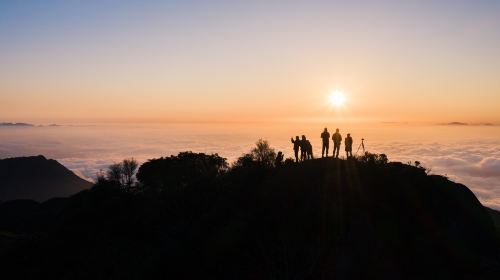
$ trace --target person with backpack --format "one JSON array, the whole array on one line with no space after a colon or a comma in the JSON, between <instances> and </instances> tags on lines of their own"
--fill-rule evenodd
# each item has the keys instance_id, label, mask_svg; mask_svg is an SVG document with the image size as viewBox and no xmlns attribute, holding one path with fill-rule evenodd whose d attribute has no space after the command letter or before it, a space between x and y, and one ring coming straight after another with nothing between
<instances>
[{"instance_id":1,"label":"person with backpack","mask_svg":"<svg viewBox=\"0 0 500 280\"><path fill-rule=\"evenodd\" d=\"M349 133L348 133L346 138L345 141L345 149L347 158L353 157L352 156L352 150L353 140Z\"/></svg>"},{"instance_id":2,"label":"person with backpack","mask_svg":"<svg viewBox=\"0 0 500 280\"><path fill-rule=\"evenodd\" d=\"M307 140L305 135L302 135L302 138L300 143L301 157L301 161L303 161L307 159L307 152L308 146L307 142L310 142Z\"/></svg>"},{"instance_id":3,"label":"person with backpack","mask_svg":"<svg viewBox=\"0 0 500 280\"><path fill-rule=\"evenodd\" d=\"M313 159L313 152L312 145L309 140L306 140L305 144L306 152L306 159Z\"/></svg>"},{"instance_id":4,"label":"person with backpack","mask_svg":"<svg viewBox=\"0 0 500 280\"><path fill-rule=\"evenodd\" d=\"M333 134L332 139L334 144L333 157L338 158L339 154L340 146L341 146L342 138L341 134L339 133L339 129L337 128L335 133Z\"/></svg>"}]
</instances>

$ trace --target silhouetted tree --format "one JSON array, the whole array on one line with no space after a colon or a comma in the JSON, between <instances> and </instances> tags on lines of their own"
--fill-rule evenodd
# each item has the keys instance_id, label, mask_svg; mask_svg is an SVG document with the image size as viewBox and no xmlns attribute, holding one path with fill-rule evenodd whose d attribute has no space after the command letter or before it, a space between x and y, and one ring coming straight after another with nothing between
<instances>
[{"instance_id":1,"label":"silhouetted tree","mask_svg":"<svg viewBox=\"0 0 500 280\"><path fill-rule=\"evenodd\" d=\"M127 159L123 160L122 165L123 179L124 183L127 187L131 187L134 182L134 176L136 171L138 167L138 162L133 158L129 158L131 159Z\"/></svg>"},{"instance_id":2,"label":"silhouetted tree","mask_svg":"<svg viewBox=\"0 0 500 280\"><path fill-rule=\"evenodd\" d=\"M147 188L158 190L173 188L179 188L198 183L209 183L227 170L228 166L226 159L221 157L217 154L208 155L203 153L181 152L176 156L172 156L165 158L153 159L141 165L137 174L137 179Z\"/></svg>"},{"instance_id":3,"label":"silhouetted tree","mask_svg":"<svg viewBox=\"0 0 500 280\"><path fill-rule=\"evenodd\" d=\"M124 187L130 188L134 183L134 176L138 167L138 163L135 159L131 158L129 159L125 159L121 162L110 165L106 171L106 177L101 173L97 175L97 182L105 180L115 182Z\"/></svg>"},{"instance_id":4,"label":"silhouetted tree","mask_svg":"<svg viewBox=\"0 0 500 280\"><path fill-rule=\"evenodd\" d=\"M122 163L115 163L111 165L110 165L107 170L106 172L106 176L109 181L113 181L122 184L123 180L123 167Z\"/></svg>"},{"instance_id":5,"label":"silhouetted tree","mask_svg":"<svg viewBox=\"0 0 500 280\"><path fill-rule=\"evenodd\" d=\"M264 167L273 167L275 163L276 155L274 149L270 147L268 141L261 139L259 139L256 143L256 145L251 151L252 156L256 162L260 165Z\"/></svg>"}]
</instances>

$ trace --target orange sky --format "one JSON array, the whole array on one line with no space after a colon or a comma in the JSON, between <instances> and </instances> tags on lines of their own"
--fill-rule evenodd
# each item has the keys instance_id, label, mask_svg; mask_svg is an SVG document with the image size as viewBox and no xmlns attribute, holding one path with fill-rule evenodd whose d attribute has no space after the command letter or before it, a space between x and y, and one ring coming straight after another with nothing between
<instances>
[{"instance_id":1,"label":"orange sky","mask_svg":"<svg viewBox=\"0 0 500 280\"><path fill-rule=\"evenodd\" d=\"M218 1L212 5L188 3L164 4L154 1L144 5L134 1L124 1L106 5L91 1L75 4L53 1L43 8L27 1L26 5L4 4L0 11L0 121L22 121L38 123L204 121L287 121L328 119L349 121L474 122L500 123L500 30L499 5L488 1L441 1L421 1L417 4L404 1L381 1L350 4L332 1L314 1L310 3L270 1L250 3ZM340 109L327 105L328 94L335 89L344 91L348 100Z\"/></svg>"}]
</instances>

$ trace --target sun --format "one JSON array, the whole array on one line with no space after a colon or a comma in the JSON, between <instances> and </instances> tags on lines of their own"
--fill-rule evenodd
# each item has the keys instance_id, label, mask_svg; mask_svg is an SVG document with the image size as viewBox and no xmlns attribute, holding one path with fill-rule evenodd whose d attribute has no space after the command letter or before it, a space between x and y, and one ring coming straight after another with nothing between
<instances>
[{"instance_id":1,"label":"sun","mask_svg":"<svg viewBox=\"0 0 500 280\"><path fill-rule=\"evenodd\" d=\"M338 90L335 90L330 93L329 100L330 104L336 107L340 107L345 104L346 99L345 94L342 92Z\"/></svg>"}]
</instances>

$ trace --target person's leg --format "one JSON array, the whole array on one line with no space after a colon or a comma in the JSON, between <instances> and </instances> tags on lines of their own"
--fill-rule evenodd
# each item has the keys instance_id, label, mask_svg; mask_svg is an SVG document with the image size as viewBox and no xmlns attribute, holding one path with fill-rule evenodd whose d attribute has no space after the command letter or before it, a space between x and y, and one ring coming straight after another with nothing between
<instances>
[{"instance_id":1,"label":"person's leg","mask_svg":"<svg viewBox=\"0 0 500 280\"><path fill-rule=\"evenodd\" d=\"M294 150L295 157L295 161L298 162L299 160L298 154L298 150Z\"/></svg>"},{"instance_id":2,"label":"person's leg","mask_svg":"<svg viewBox=\"0 0 500 280\"><path fill-rule=\"evenodd\" d=\"M326 143L326 151L325 156L328 157L329 149L329 143Z\"/></svg>"},{"instance_id":3,"label":"person's leg","mask_svg":"<svg viewBox=\"0 0 500 280\"><path fill-rule=\"evenodd\" d=\"M324 153L326 148L326 146L323 142L322 149L322 157L324 157Z\"/></svg>"}]
</instances>

